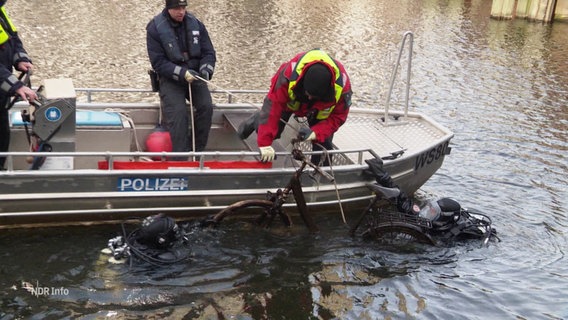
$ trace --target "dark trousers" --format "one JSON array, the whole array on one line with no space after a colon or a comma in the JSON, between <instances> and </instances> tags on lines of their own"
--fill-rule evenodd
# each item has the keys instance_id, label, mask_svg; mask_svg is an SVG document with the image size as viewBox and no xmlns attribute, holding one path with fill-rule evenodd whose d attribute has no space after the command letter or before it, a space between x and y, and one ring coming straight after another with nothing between
<instances>
[{"instance_id":1,"label":"dark trousers","mask_svg":"<svg viewBox=\"0 0 568 320\"><path fill-rule=\"evenodd\" d=\"M332 159L332 155L330 154L325 154L325 153L321 155L312 155L311 160L311 162L319 166L329 166ZM333 135L330 136L330 137L326 139L323 143L312 143L312 151L329 150L333 150L333 142L332 144ZM323 162L321 165L320 163L322 156L323 158ZM324 147L320 147L320 146L320 145Z\"/></svg>"},{"instance_id":2,"label":"dark trousers","mask_svg":"<svg viewBox=\"0 0 568 320\"><path fill-rule=\"evenodd\" d=\"M169 131L171 137L173 152L187 152L193 150L191 120L191 112L185 101L190 99L189 94L188 85L173 81L165 78L160 78L160 94L162 117L162 126ZM194 109L194 115L195 151L203 151L207 145L208 137L212 122L213 107L211 94L205 82L196 80L191 83L191 103ZM176 160L187 160L185 159L173 159Z\"/></svg>"},{"instance_id":3,"label":"dark trousers","mask_svg":"<svg viewBox=\"0 0 568 320\"><path fill-rule=\"evenodd\" d=\"M1 96L0 101L0 152L6 152L9 150L10 138L9 115L9 113L6 107L9 100ZM0 157L0 170L4 168L4 166L6 159L5 157Z\"/></svg>"}]
</instances>

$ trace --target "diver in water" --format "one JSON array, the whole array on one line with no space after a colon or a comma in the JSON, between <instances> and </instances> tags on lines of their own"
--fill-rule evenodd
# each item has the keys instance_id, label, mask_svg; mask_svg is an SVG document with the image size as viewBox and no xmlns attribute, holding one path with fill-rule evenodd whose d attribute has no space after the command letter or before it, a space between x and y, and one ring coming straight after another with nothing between
<instances>
[{"instance_id":1,"label":"diver in water","mask_svg":"<svg viewBox=\"0 0 568 320\"><path fill-rule=\"evenodd\" d=\"M185 229L177 224L174 219L161 213L145 218L142 222L140 227L127 234L123 223L123 235L110 239L108 243L108 248L103 249L103 253L113 256L108 261L112 263L123 263L129 260L131 265L133 258L155 265L162 265L176 263L185 260L189 258L189 253L186 247L187 239Z\"/></svg>"}]
</instances>

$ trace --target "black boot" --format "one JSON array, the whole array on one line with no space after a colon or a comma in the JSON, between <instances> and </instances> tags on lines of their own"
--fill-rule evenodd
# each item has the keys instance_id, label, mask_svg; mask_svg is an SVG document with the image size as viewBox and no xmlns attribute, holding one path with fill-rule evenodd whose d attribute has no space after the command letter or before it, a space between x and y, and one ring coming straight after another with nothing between
<instances>
[{"instance_id":1,"label":"black boot","mask_svg":"<svg viewBox=\"0 0 568 320\"><path fill-rule=\"evenodd\" d=\"M247 119L240 124L238 129L237 132L240 139L244 140L246 139L256 130L257 126L258 116L259 116L257 112L256 112Z\"/></svg>"},{"instance_id":2,"label":"black boot","mask_svg":"<svg viewBox=\"0 0 568 320\"><path fill-rule=\"evenodd\" d=\"M397 210L402 213L412 213L416 214L418 212L414 212L414 204L411 198L407 196L405 192L404 192L395 184L390 175L383 167L382 159L378 158L373 158L375 159L365 160L369 167L367 174L370 174L375 177L377 183L385 187L392 188L397 188L401 191L396 200Z\"/></svg>"}]
</instances>

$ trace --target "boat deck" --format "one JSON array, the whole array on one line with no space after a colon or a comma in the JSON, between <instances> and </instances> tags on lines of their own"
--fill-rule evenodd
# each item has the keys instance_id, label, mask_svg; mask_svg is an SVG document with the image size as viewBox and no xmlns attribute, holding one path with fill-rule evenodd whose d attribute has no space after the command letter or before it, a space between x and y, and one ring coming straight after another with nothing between
<instances>
[{"instance_id":1,"label":"boat deck","mask_svg":"<svg viewBox=\"0 0 568 320\"><path fill-rule=\"evenodd\" d=\"M353 107L346 122L336 133L333 140L336 150L348 151L363 150L373 150L369 152L347 152L334 156L333 165L364 164L364 160L378 156L385 159L395 159L403 155L416 155L424 151L424 146L434 146L452 134L446 129L437 125L434 121L421 114L396 112L391 112L385 124L385 113L370 109L359 109ZM116 153L143 152L145 138L154 130L158 117L158 104L132 104L113 107L108 105L104 109L94 108L77 114L78 119L88 113L90 117L97 118L91 114L100 113L116 113L118 118L123 118L122 125L81 125L78 121L76 132L76 152L99 153L91 159L83 156L74 164L73 169L95 169L100 158L100 152ZM207 152L214 151L219 155L225 152L258 152L255 131L245 140L238 139L237 132L240 123L246 120L257 109L251 106L239 108L220 105L216 107ZM272 146L277 153L291 152L290 142L295 136L300 125L292 116L280 139L275 140ZM12 152L27 152L28 148L25 128L13 120L11 148ZM29 170L29 165L23 162L24 155L19 155L18 159L14 158L13 166L7 170ZM310 143L302 143L301 148L308 154L311 150ZM282 167L287 165L282 158L275 161L275 167ZM19 108L14 108L11 114L20 113ZM255 160L254 156L249 156L247 160ZM80 110L88 110L82 105ZM126 113L128 121L123 120ZM102 145L99 141L106 141Z\"/></svg>"},{"instance_id":2,"label":"boat deck","mask_svg":"<svg viewBox=\"0 0 568 320\"><path fill-rule=\"evenodd\" d=\"M423 150L425 145L434 145L441 140L445 138L448 132L442 128L435 126L422 115L410 114L406 117L400 114L393 113L387 123L383 122L384 117L384 113L376 113L356 110L349 115L347 122L338 131L333 140L336 147L341 150L368 148L374 150L381 158L402 156L402 153L410 154L414 154ZM354 162L358 162L355 154L349 154L348 157ZM371 158L372 154L367 154L367 158Z\"/></svg>"}]
</instances>

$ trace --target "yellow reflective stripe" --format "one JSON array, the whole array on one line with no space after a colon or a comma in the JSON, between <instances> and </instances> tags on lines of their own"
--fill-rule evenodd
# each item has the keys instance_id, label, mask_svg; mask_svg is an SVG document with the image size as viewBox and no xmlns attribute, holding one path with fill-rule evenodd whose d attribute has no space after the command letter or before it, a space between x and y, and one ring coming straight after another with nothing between
<instances>
[{"instance_id":1,"label":"yellow reflective stripe","mask_svg":"<svg viewBox=\"0 0 568 320\"><path fill-rule=\"evenodd\" d=\"M3 44L10 38L8 34L0 24L0 45Z\"/></svg>"},{"instance_id":2,"label":"yellow reflective stripe","mask_svg":"<svg viewBox=\"0 0 568 320\"><path fill-rule=\"evenodd\" d=\"M339 101L342 93L343 87L340 85L336 83L334 83L335 94L335 98L336 104Z\"/></svg>"},{"instance_id":3,"label":"yellow reflective stripe","mask_svg":"<svg viewBox=\"0 0 568 320\"><path fill-rule=\"evenodd\" d=\"M11 31L15 33L17 31L15 26L11 21L8 16L5 8L3 6L0 10L1 10L2 19L6 22L8 23L8 27L11 28ZM2 24L0 24L0 45L3 44L10 39L10 35L8 32L9 30L5 30Z\"/></svg>"},{"instance_id":4,"label":"yellow reflective stripe","mask_svg":"<svg viewBox=\"0 0 568 320\"><path fill-rule=\"evenodd\" d=\"M6 21L8 22L9 26L13 32L17 32L16 26L14 25L8 16L8 15L4 7L1 8L2 12L3 16L4 16Z\"/></svg>"},{"instance_id":5,"label":"yellow reflective stripe","mask_svg":"<svg viewBox=\"0 0 568 320\"><path fill-rule=\"evenodd\" d=\"M288 101L287 107L293 111L297 111L299 108L301 104L299 101L293 100L289 102Z\"/></svg>"},{"instance_id":6,"label":"yellow reflective stripe","mask_svg":"<svg viewBox=\"0 0 568 320\"><path fill-rule=\"evenodd\" d=\"M323 110L319 110L316 116L317 119L320 120L327 119L330 115L334 109L335 107L335 105L334 105L329 108Z\"/></svg>"},{"instance_id":7,"label":"yellow reflective stripe","mask_svg":"<svg viewBox=\"0 0 568 320\"><path fill-rule=\"evenodd\" d=\"M314 61L322 61L333 67L335 70L336 78L333 80L337 80L340 74L339 70L331 57L323 51L318 49L312 50L307 52L304 56L300 58L295 68L298 73L298 75L305 65Z\"/></svg>"}]
</instances>

